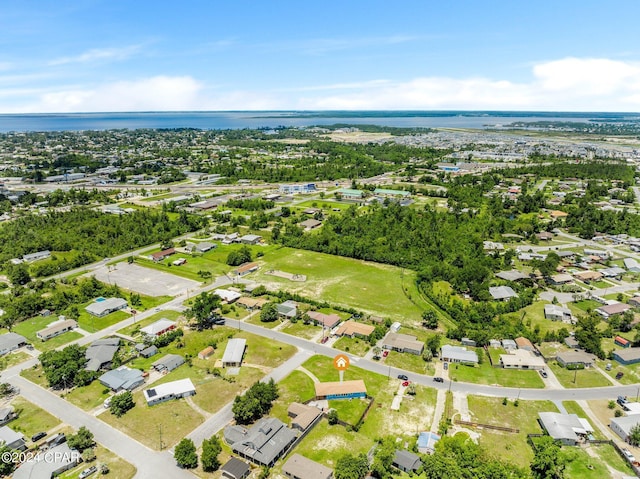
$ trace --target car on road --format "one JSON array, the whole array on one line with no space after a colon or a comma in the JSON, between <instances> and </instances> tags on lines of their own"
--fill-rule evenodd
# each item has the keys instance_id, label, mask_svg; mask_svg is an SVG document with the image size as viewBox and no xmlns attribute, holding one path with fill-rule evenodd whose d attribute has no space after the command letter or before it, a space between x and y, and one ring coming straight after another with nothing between
<instances>
[{"instance_id":1,"label":"car on road","mask_svg":"<svg viewBox=\"0 0 640 479\"><path fill-rule=\"evenodd\" d=\"M408 380L408 376L404 374L400 374L396 377L399 379L404 381Z\"/></svg>"},{"instance_id":2,"label":"car on road","mask_svg":"<svg viewBox=\"0 0 640 479\"><path fill-rule=\"evenodd\" d=\"M80 478L78 479L84 479L97 472L97 468L96 466L92 466L88 468L83 470L78 477Z\"/></svg>"},{"instance_id":3,"label":"car on road","mask_svg":"<svg viewBox=\"0 0 640 479\"><path fill-rule=\"evenodd\" d=\"M382 355L383 357L387 357L389 353L389 351L387 350L385 350Z\"/></svg>"},{"instance_id":4,"label":"car on road","mask_svg":"<svg viewBox=\"0 0 640 479\"><path fill-rule=\"evenodd\" d=\"M39 432L35 434L34 434L31 439L33 443L45 437L48 434L45 432Z\"/></svg>"},{"instance_id":5,"label":"car on road","mask_svg":"<svg viewBox=\"0 0 640 479\"><path fill-rule=\"evenodd\" d=\"M433 380L435 382L443 383L444 381L445 380L441 377L434 377Z\"/></svg>"},{"instance_id":6,"label":"car on road","mask_svg":"<svg viewBox=\"0 0 640 479\"><path fill-rule=\"evenodd\" d=\"M546 378L548 377L548 375L546 371L544 370L540 370L539 372L541 376L541 377Z\"/></svg>"}]
</instances>

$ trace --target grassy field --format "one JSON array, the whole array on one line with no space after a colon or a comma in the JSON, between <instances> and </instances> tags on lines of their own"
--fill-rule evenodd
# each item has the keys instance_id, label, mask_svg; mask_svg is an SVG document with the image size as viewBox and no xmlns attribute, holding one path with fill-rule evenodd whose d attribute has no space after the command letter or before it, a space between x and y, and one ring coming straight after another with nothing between
<instances>
[{"instance_id":1,"label":"grassy field","mask_svg":"<svg viewBox=\"0 0 640 479\"><path fill-rule=\"evenodd\" d=\"M78 319L78 323L79 327L88 332L93 333L118 323L132 316L127 312L123 310L113 312L103 317L95 317L83 309L83 308L94 301L82 305Z\"/></svg>"},{"instance_id":2,"label":"grassy field","mask_svg":"<svg viewBox=\"0 0 640 479\"><path fill-rule=\"evenodd\" d=\"M403 322L419 322L423 309L416 289L403 288L403 284L408 285L414 283L415 272L396 267L325 254L282 247L278 247L265 252L265 257L257 259L262 268L252 275L253 279L265 284L269 289L277 290L282 289L343 306L356 308L365 312L391 318ZM304 274L308 279L304 282L295 282L265 274L270 270L279 270L296 274ZM417 306L413 301L419 302Z\"/></svg>"},{"instance_id":3,"label":"grassy field","mask_svg":"<svg viewBox=\"0 0 640 479\"><path fill-rule=\"evenodd\" d=\"M0 371L13 366L27 360L32 357L26 353L22 351L15 351L0 358Z\"/></svg>"},{"instance_id":4,"label":"grassy field","mask_svg":"<svg viewBox=\"0 0 640 479\"><path fill-rule=\"evenodd\" d=\"M479 423L503 426L519 429L519 433L512 433L499 431L481 430L480 444L485 446L489 451L493 451L501 459L522 466L528 466L533 457L533 451L526 441L527 434L542 432L537 420L539 412L558 412L557 407L550 401L526 401L520 400L517 407L510 400L507 405L503 405L501 398L494 398L475 396L468 396L469 408L472 414L472 420Z\"/></svg>"},{"instance_id":5,"label":"grassy field","mask_svg":"<svg viewBox=\"0 0 640 479\"><path fill-rule=\"evenodd\" d=\"M98 416L104 422L122 431L151 449L162 450L174 445L204 421L203 417L188 405L185 399L169 401L151 407L147 406L141 391L134 393L135 407L119 418L106 411Z\"/></svg>"},{"instance_id":6,"label":"grassy field","mask_svg":"<svg viewBox=\"0 0 640 479\"><path fill-rule=\"evenodd\" d=\"M561 367L555 362L549 362L548 366L556 376L559 382L566 388L579 388L592 387L611 386L612 384L599 372L593 369L571 370Z\"/></svg>"},{"instance_id":7,"label":"grassy field","mask_svg":"<svg viewBox=\"0 0 640 479\"><path fill-rule=\"evenodd\" d=\"M58 477L65 479L77 479L82 470L93 465L102 464L106 464L109 469L109 477L120 479L129 479L133 477L137 471L135 467L109 450L98 444L95 449L96 457L94 461L88 463L82 462L76 467L65 472Z\"/></svg>"},{"instance_id":8,"label":"grassy field","mask_svg":"<svg viewBox=\"0 0 640 479\"><path fill-rule=\"evenodd\" d=\"M542 301L537 301L518 312L505 315L507 317L513 320L520 320L524 313L526 313L523 320L532 330L537 326L539 326L541 335L542 336L549 331L556 331L560 329L565 328L571 331L573 329L571 325L566 324L561 321L553 321L545 318L544 313L544 306L549 303Z\"/></svg>"},{"instance_id":9,"label":"grassy field","mask_svg":"<svg viewBox=\"0 0 640 479\"><path fill-rule=\"evenodd\" d=\"M38 364L34 367L22 370L20 375L26 379L44 388L48 388L48 383L43 371L42 366Z\"/></svg>"},{"instance_id":10,"label":"grassy field","mask_svg":"<svg viewBox=\"0 0 640 479\"><path fill-rule=\"evenodd\" d=\"M68 401L86 411L90 411L97 407L102 406L104 400L108 398L112 393L95 379L90 385L75 388L65 396ZM108 391L105 393L105 388Z\"/></svg>"},{"instance_id":11,"label":"grassy field","mask_svg":"<svg viewBox=\"0 0 640 479\"><path fill-rule=\"evenodd\" d=\"M48 351L73 341L82 337L80 333L74 331L70 331L43 342L36 335L37 332L43 329L56 320L53 315L48 317L35 317L18 323L13 327L13 331L24 336L40 351Z\"/></svg>"},{"instance_id":12,"label":"grassy field","mask_svg":"<svg viewBox=\"0 0 640 479\"><path fill-rule=\"evenodd\" d=\"M294 323L290 323L281 329L280 331L289 334L306 339L311 339L319 333L321 333L322 329L320 326L312 325L306 325L301 321ZM329 334L326 330L324 334Z\"/></svg>"},{"instance_id":13,"label":"grassy field","mask_svg":"<svg viewBox=\"0 0 640 479\"><path fill-rule=\"evenodd\" d=\"M640 363L627 365L623 365L614 360L597 360L596 363L607 375L613 379L619 371L623 373L623 377L617 380L619 382L623 384L636 384L640 382ZM606 370L607 363L612 365L612 369L609 371Z\"/></svg>"},{"instance_id":14,"label":"grassy field","mask_svg":"<svg viewBox=\"0 0 640 479\"><path fill-rule=\"evenodd\" d=\"M270 415L278 418L287 424L289 420L287 412L289 405L293 402L302 402L311 399L315 396L314 382L308 375L301 371L294 370L290 375L278 383L279 397L274 403Z\"/></svg>"},{"instance_id":15,"label":"grassy field","mask_svg":"<svg viewBox=\"0 0 640 479\"><path fill-rule=\"evenodd\" d=\"M358 356L364 356L371 347L371 344L367 341L362 339L343 336L334 343L333 347L340 350L344 351L349 352Z\"/></svg>"},{"instance_id":16,"label":"grassy field","mask_svg":"<svg viewBox=\"0 0 640 479\"><path fill-rule=\"evenodd\" d=\"M449 375L451 379L455 381L468 382L480 384L497 385L505 387L540 388L544 388L544 383L538 372L533 370L521 370L497 368L490 365L487 358L483 363L475 367L458 364L450 364L449 369Z\"/></svg>"},{"instance_id":17,"label":"grassy field","mask_svg":"<svg viewBox=\"0 0 640 479\"><path fill-rule=\"evenodd\" d=\"M421 355L417 355L406 353L401 353L394 351L389 351L388 357L384 358L384 363L390 366L422 374L426 374L430 375L434 373L435 369L435 364L432 360L428 362L423 360Z\"/></svg>"},{"instance_id":18,"label":"grassy field","mask_svg":"<svg viewBox=\"0 0 640 479\"><path fill-rule=\"evenodd\" d=\"M14 431L22 433L27 439L36 433L42 431L46 432L55 427L61 423L57 418L23 398L19 396L12 400L11 404L14 408L14 411L18 414L18 418L11 422L11 427Z\"/></svg>"},{"instance_id":19,"label":"grassy field","mask_svg":"<svg viewBox=\"0 0 640 479\"><path fill-rule=\"evenodd\" d=\"M600 303L594 300L581 300L583 301L574 302L569 304L573 305L584 312L590 311L602 306Z\"/></svg>"}]
</instances>

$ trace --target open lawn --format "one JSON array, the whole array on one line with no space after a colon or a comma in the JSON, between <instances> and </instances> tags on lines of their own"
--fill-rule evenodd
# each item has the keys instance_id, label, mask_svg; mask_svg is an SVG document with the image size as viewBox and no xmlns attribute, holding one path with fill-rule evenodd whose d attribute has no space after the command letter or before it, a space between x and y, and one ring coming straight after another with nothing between
<instances>
[{"instance_id":1,"label":"open lawn","mask_svg":"<svg viewBox=\"0 0 640 479\"><path fill-rule=\"evenodd\" d=\"M15 351L4 356L0 357L0 371L13 366L27 360L32 357L23 351Z\"/></svg>"},{"instance_id":2,"label":"open lawn","mask_svg":"<svg viewBox=\"0 0 640 479\"><path fill-rule=\"evenodd\" d=\"M630 476L634 476L631 467L628 462L622 459L612 445L608 444L600 444L598 445L593 445L589 446L592 450L596 451L598 455L604 463L617 470L621 471Z\"/></svg>"},{"instance_id":3,"label":"open lawn","mask_svg":"<svg viewBox=\"0 0 640 479\"><path fill-rule=\"evenodd\" d=\"M96 459L93 461L88 463L82 462L76 467L58 476L63 479L74 479L78 477L81 471L90 466L105 463L109 469L108 477L120 479L131 479L136 473L136 468L132 465L99 444L94 450L96 454Z\"/></svg>"},{"instance_id":4,"label":"open lawn","mask_svg":"<svg viewBox=\"0 0 640 479\"><path fill-rule=\"evenodd\" d=\"M278 383L279 397L274 403L270 415L278 418L287 424L289 420L287 412L289 405L293 402L304 402L315 397L314 382L307 374L301 371L294 370L290 375Z\"/></svg>"},{"instance_id":5,"label":"open lawn","mask_svg":"<svg viewBox=\"0 0 640 479\"><path fill-rule=\"evenodd\" d=\"M525 370L507 369L492 367L486 357L483 363L474 367L461 364L449 364L449 375L451 379L455 381L468 382L480 384L497 385L505 387L539 388L543 388L544 384L538 372L534 370Z\"/></svg>"},{"instance_id":6,"label":"open lawn","mask_svg":"<svg viewBox=\"0 0 640 479\"><path fill-rule=\"evenodd\" d=\"M434 373L435 369L435 365L434 361L424 361L421 355L417 355L406 353L402 353L394 351L389 351L388 356L382 360L386 365L422 374L426 374L430 375Z\"/></svg>"},{"instance_id":7,"label":"open lawn","mask_svg":"<svg viewBox=\"0 0 640 479\"><path fill-rule=\"evenodd\" d=\"M61 423L57 418L35 405L20 396L12 400L11 404L14 408L14 411L18 414L18 418L11 422L11 428L17 432L21 432L26 438L30 438L35 433L43 431L48 431Z\"/></svg>"},{"instance_id":8,"label":"open lawn","mask_svg":"<svg viewBox=\"0 0 640 479\"><path fill-rule=\"evenodd\" d=\"M334 343L333 347L342 351L349 352L358 356L364 356L371 347L371 344L367 341L362 339L343 336Z\"/></svg>"},{"instance_id":9,"label":"open lawn","mask_svg":"<svg viewBox=\"0 0 640 479\"><path fill-rule=\"evenodd\" d=\"M41 365L37 363L34 367L22 370L20 375L26 379L44 388L48 388L48 382L45 376Z\"/></svg>"},{"instance_id":10,"label":"open lawn","mask_svg":"<svg viewBox=\"0 0 640 479\"><path fill-rule=\"evenodd\" d=\"M265 252L264 257L258 259L261 267L251 278L267 285L268 289L276 290L281 289L342 306L356 308L368 313L388 317L401 322L419 322L424 307L413 303L421 300L416 289L410 290L408 285L415 282L415 272L391 266L314 252L283 247L276 247ZM265 274L268 270L280 270L295 274L304 274L308 279L304 282L296 282Z\"/></svg>"},{"instance_id":11,"label":"open lawn","mask_svg":"<svg viewBox=\"0 0 640 479\"><path fill-rule=\"evenodd\" d=\"M560 366L555 362L546 363L553 372L561 384L566 388L577 388L594 387L611 386L612 384L599 372L591 368L580 370L569 370Z\"/></svg>"},{"instance_id":12,"label":"open lawn","mask_svg":"<svg viewBox=\"0 0 640 479\"><path fill-rule=\"evenodd\" d=\"M84 307L91 303L85 303L81 309L80 307L80 313L77 321L80 328L88 332L93 333L118 323L132 316L127 311L123 310L113 312L103 317L95 317L84 310Z\"/></svg>"},{"instance_id":13,"label":"open lawn","mask_svg":"<svg viewBox=\"0 0 640 479\"><path fill-rule=\"evenodd\" d=\"M623 384L633 384L640 383L640 363L627 365L623 365L614 360L597 360L596 363L607 375L613 379L619 372L623 372L623 377L617 380L619 382ZM606 368L607 364L611 364L612 366L611 370L607 372Z\"/></svg>"},{"instance_id":14,"label":"open lawn","mask_svg":"<svg viewBox=\"0 0 640 479\"><path fill-rule=\"evenodd\" d=\"M257 313L250 317L245 320L246 322L263 327L268 329L272 329L278 326L284 322L280 319L270 322L262 322L260 319L260 312Z\"/></svg>"},{"instance_id":15,"label":"open lawn","mask_svg":"<svg viewBox=\"0 0 640 479\"><path fill-rule=\"evenodd\" d=\"M311 339L318 334L322 332L322 328L319 326L308 324L310 325L305 325L302 321L298 321L295 323L289 323L279 331L306 339ZM326 330L324 334L329 334Z\"/></svg>"},{"instance_id":16,"label":"open lawn","mask_svg":"<svg viewBox=\"0 0 640 479\"><path fill-rule=\"evenodd\" d=\"M549 303L542 301L537 301L518 312L505 315L507 318L520 320L525 312L524 321L533 330L537 325L540 329L541 338L549 331L557 331L563 328L567 328L570 332L573 329L572 326L561 321L555 321L545 318L544 313L544 306Z\"/></svg>"},{"instance_id":17,"label":"open lawn","mask_svg":"<svg viewBox=\"0 0 640 479\"><path fill-rule=\"evenodd\" d=\"M590 456L586 451L580 448L572 447L563 447L561 452L567 463L564 473L565 479L600 479L611 476L605 464L599 458Z\"/></svg>"},{"instance_id":18,"label":"open lawn","mask_svg":"<svg viewBox=\"0 0 640 479\"><path fill-rule=\"evenodd\" d=\"M12 331L24 336L39 350L44 352L61 346L82 337L80 333L73 331L65 333L43 342L36 335L37 332L45 328L51 323L58 319L54 316L42 317L38 316L15 324Z\"/></svg>"},{"instance_id":19,"label":"open lawn","mask_svg":"<svg viewBox=\"0 0 640 479\"><path fill-rule=\"evenodd\" d=\"M92 383L86 386L76 387L65 396L68 401L86 411L90 411L97 407L102 406L105 399L106 399L112 394L111 391L104 387L98 380L94 380ZM105 393L105 389L108 391Z\"/></svg>"},{"instance_id":20,"label":"open lawn","mask_svg":"<svg viewBox=\"0 0 640 479\"><path fill-rule=\"evenodd\" d=\"M149 407L143 397L143 392L134 392L135 407L119 418L111 414L108 410L98 416L104 422L120 430L151 449L162 450L171 447L179 441L204 421L203 417L189 406L185 399L173 400Z\"/></svg>"},{"instance_id":21,"label":"open lawn","mask_svg":"<svg viewBox=\"0 0 640 479\"><path fill-rule=\"evenodd\" d=\"M573 305L584 312L591 311L589 310L594 310L602 305L598 302L594 300L581 300L583 301L574 302L569 304Z\"/></svg>"},{"instance_id":22,"label":"open lawn","mask_svg":"<svg viewBox=\"0 0 640 479\"><path fill-rule=\"evenodd\" d=\"M533 457L533 451L526 441L527 433L543 433L537 421L539 412L558 412L557 407L550 401L529 401L519 400L517 408L512 400L503 406L501 398L494 398L475 396L468 396L469 409L472 415L472 421L484 424L496 425L519 429L519 433L514 433L489 430L476 430L481 433L480 444L485 446L487 450L494 453L496 457L521 466L528 466Z\"/></svg>"}]
</instances>

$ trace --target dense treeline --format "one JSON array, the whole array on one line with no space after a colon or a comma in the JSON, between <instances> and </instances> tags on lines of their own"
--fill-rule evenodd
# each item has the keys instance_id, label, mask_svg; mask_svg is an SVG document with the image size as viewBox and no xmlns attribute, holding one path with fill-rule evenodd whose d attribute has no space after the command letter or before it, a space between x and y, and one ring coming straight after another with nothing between
<instances>
[{"instance_id":1,"label":"dense treeline","mask_svg":"<svg viewBox=\"0 0 640 479\"><path fill-rule=\"evenodd\" d=\"M226 202L226 207L231 208L238 208L243 209L249 211L257 211L269 209L273 208L275 205L274 201L261 199L262 198L251 198L249 199L231 199Z\"/></svg>"},{"instance_id":2,"label":"dense treeline","mask_svg":"<svg viewBox=\"0 0 640 479\"><path fill-rule=\"evenodd\" d=\"M625 209L621 211L607 210L597 209L585 202L581 202L578 206L567 208L569 215L565 221L566 226L583 238L592 238L596 232L604 232L608 234L629 234L633 236L640 236L640 215L634 214L629 212Z\"/></svg>"},{"instance_id":3,"label":"dense treeline","mask_svg":"<svg viewBox=\"0 0 640 479\"><path fill-rule=\"evenodd\" d=\"M634 184L634 168L625 163L617 162L612 160L604 161L590 161L580 160L572 162L566 160L558 161L557 159L549 164L539 164L523 167L497 170L497 172L505 177L514 178L520 177L524 174L533 174L539 177L549 177L563 180L568 178L587 179L620 180L629 185Z\"/></svg>"},{"instance_id":4,"label":"dense treeline","mask_svg":"<svg viewBox=\"0 0 640 479\"><path fill-rule=\"evenodd\" d=\"M59 251L70 251L79 247L84 252L101 257L116 255L142 246L169 239L202 227L202 218L182 212L177 220L171 221L165 212L142 210L125 215L111 215L84 208L75 208L67 212L53 212L40 216L32 215L18 218L0 228L0 262L5 262L11 258L20 257L25 254L44 250Z\"/></svg>"}]
</instances>

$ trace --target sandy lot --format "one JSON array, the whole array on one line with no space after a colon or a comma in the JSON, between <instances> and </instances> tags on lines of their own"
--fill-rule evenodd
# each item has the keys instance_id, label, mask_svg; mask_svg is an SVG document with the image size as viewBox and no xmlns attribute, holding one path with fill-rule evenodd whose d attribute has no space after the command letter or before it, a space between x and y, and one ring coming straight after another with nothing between
<instances>
[{"instance_id":1,"label":"sandy lot","mask_svg":"<svg viewBox=\"0 0 640 479\"><path fill-rule=\"evenodd\" d=\"M184 293L188 290L200 286L198 282L170 274L147 268L134 264L130 264L126 262L122 262L110 267L105 266L91 273L99 280L106 283L115 284L123 288L147 295L152 296L161 296L165 295L174 296Z\"/></svg>"}]
</instances>

